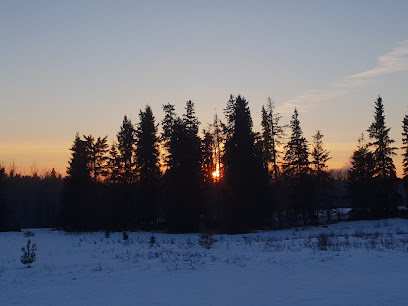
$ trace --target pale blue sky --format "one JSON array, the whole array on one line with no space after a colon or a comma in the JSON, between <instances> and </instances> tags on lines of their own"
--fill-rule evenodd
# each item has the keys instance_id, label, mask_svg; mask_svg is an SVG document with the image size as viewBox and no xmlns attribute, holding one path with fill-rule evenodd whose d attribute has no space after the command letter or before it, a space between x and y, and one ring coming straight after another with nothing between
<instances>
[{"instance_id":1,"label":"pale blue sky","mask_svg":"<svg viewBox=\"0 0 408 306\"><path fill-rule=\"evenodd\" d=\"M392 129L392 136L400 146L402 118L408 111L408 1L0 1L0 131L0 160L7 165L11 160L23 169L35 163L41 168L55 167L64 171L69 157L69 148L76 132L98 136L108 135L111 143L126 113L137 123L139 110L150 103L158 121L162 119L161 105L171 101L181 115L186 99L194 100L202 127L210 122L216 109L220 117L230 94L243 94L249 101L255 127L259 131L260 108L268 96L274 97L284 118L282 123L288 123L295 105L299 108L302 127L308 140L317 129L321 129L333 157L333 168L346 165L360 134L371 124L374 101L379 93L383 96L388 124ZM399 167L401 158L394 160Z\"/></svg>"}]
</instances>

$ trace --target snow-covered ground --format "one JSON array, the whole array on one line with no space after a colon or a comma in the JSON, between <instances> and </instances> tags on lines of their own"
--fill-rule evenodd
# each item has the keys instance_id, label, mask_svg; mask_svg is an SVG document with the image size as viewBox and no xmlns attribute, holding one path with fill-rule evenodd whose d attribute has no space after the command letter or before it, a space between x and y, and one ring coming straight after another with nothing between
<instances>
[{"instance_id":1,"label":"snow-covered ground","mask_svg":"<svg viewBox=\"0 0 408 306\"><path fill-rule=\"evenodd\" d=\"M303 228L239 235L216 235L216 242L210 250L198 245L198 234L176 235L155 233L156 245L149 244L151 233L129 233L129 239L124 241L121 233L113 233L109 238L105 238L105 232L72 234L46 229L32 229L34 237L25 237L23 232L0 233L0 305L7 305L178 305L267 305L292 304L315 305L359 305L363 304L388 305L408 305L408 220L394 220L345 222L324 227ZM37 261L28 269L20 262L21 248L26 245L28 239L37 244Z\"/></svg>"}]
</instances>

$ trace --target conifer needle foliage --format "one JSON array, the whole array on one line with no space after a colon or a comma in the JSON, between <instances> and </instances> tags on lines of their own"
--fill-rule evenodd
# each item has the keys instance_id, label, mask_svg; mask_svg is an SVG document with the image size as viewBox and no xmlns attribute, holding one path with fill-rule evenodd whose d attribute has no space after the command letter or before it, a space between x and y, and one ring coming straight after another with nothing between
<instances>
[{"instance_id":1,"label":"conifer needle foliage","mask_svg":"<svg viewBox=\"0 0 408 306\"><path fill-rule=\"evenodd\" d=\"M31 240L28 240L26 247L22 247L21 249L23 253L23 254L20 259L22 263L22 264L27 265L28 268L30 268L32 263L36 261L36 253L37 247L36 249L36 244L32 244L31 246Z\"/></svg>"}]
</instances>

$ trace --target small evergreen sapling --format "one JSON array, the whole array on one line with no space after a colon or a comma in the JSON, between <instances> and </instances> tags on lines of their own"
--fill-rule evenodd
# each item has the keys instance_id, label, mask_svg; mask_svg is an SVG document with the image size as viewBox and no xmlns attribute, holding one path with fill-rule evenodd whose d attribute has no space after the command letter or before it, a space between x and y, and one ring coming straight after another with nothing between
<instances>
[{"instance_id":1,"label":"small evergreen sapling","mask_svg":"<svg viewBox=\"0 0 408 306\"><path fill-rule=\"evenodd\" d=\"M32 244L31 246L31 240L28 240L26 247L24 247L20 250L22 250L23 254L20 259L23 264L30 268L32 263L36 261L36 253L37 247L36 249L36 244Z\"/></svg>"}]
</instances>

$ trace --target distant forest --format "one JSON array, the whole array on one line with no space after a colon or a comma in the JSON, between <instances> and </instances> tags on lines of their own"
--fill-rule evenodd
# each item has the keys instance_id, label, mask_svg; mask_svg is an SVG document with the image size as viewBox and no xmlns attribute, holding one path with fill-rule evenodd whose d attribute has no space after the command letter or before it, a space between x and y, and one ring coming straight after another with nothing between
<instances>
[{"instance_id":1,"label":"distant forest","mask_svg":"<svg viewBox=\"0 0 408 306\"><path fill-rule=\"evenodd\" d=\"M164 113L160 129L149 105L139 112L139 123L134 124L125 115L115 141L109 145L106 137L76 134L71 149L71 156L66 176L62 177L53 170L41 176L35 173L30 176L22 176L13 169L0 168L0 230L17 230L28 227L44 227L61 228L68 231L97 231L157 230L177 233L188 232L239 233L257 230L324 224L339 220L340 216L334 213L335 208L346 207L352 208L349 217L353 219L370 219L400 216L405 217L408 185L408 114L402 119L403 179L397 178L393 158L397 149L389 135L390 128L386 126L383 101L380 96L375 101L373 122L361 136L351 158L351 168L347 170L328 170L327 163L331 158L324 146L323 133L318 129L310 142L303 135L298 112L295 108L289 124L284 126L271 98L262 109L261 133L255 133L248 102L243 96L231 96L224 110L223 121L216 114L212 123L202 130L192 101L187 101L182 116L176 114L174 105L168 103L162 107Z\"/></svg>"}]
</instances>

